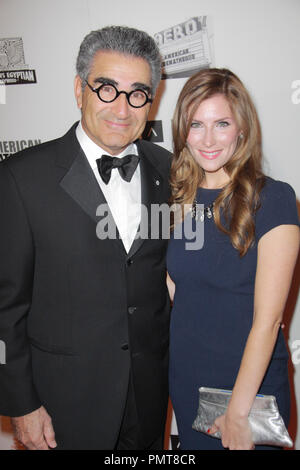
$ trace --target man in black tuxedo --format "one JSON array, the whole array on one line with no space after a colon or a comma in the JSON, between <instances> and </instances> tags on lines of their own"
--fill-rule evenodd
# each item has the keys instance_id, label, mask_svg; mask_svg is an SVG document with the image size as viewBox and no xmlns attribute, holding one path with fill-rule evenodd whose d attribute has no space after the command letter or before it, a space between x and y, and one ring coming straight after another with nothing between
<instances>
[{"instance_id":1,"label":"man in black tuxedo","mask_svg":"<svg viewBox=\"0 0 300 470\"><path fill-rule=\"evenodd\" d=\"M75 79L75 95L82 118L63 137L21 152L0 164L0 338L6 344L6 364L0 366L0 414L12 417L17 438L29 449L160 449L162 443L168 396L167 376L168 356L169 302L166 286L165 258L166 240L136 237L141 220L141 204L150 211L151 204L165 204L169 197L168 177L171 154L162 148L140 139L160 77L160 57L156 44L146 33L125 27L108 27L90 33L82 42L77 61L77 75ZM118 237L102 236L97 208L108 203L110 219L109 234L116 232Z\"/></svg>"}]
</instances>

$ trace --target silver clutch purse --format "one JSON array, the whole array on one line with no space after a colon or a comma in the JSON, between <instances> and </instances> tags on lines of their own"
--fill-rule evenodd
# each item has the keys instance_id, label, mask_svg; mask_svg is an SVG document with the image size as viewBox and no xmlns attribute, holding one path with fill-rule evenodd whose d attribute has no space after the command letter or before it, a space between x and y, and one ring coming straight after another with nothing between
<instances>
[{"instance_id":1,"label":"silver clutch purse","mask_svg":"<svg viewBox=\"0 0 300 470\"><path fill-rule=\"evenodd\" d=\"M270 395L257 395L255 399L248 418L253 437L254 444L287 447L292 447L293 443L289 435L282 418L279 412L275 397ZM193 429L203 432L212 437L221 438L220 433L208 434L207 432L212 426L217 417L224 414L228 405L231 395L231 391L212 388L201 387L199 390L199 406L197 415L192 425Z\"/></svg>"}]
</instances>

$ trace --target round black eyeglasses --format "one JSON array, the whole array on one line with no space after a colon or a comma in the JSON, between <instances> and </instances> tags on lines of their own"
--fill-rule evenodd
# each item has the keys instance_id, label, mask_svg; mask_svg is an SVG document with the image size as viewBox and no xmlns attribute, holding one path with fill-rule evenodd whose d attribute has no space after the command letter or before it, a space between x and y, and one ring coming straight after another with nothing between
<instances>
[{"instance_id":1,"label":"round black eyeglasses","mask_svg":"<svg viewBox=\"0 0 300 470\"><path fill-rule=\"evenodd\" d=\"M94 88L86 81L87 84L91 90L96 93L98 97L101 101L106 103L110 103L117 99L121 93L125 94L129 105L135 108L139 108L142 107L148 103L152 103L153 101L147 94L144 90L140 89L135 89L130 92L122 91L118 91L116 87L112 84L104 83L97 88Z\"/></svg>"}]
</instances>

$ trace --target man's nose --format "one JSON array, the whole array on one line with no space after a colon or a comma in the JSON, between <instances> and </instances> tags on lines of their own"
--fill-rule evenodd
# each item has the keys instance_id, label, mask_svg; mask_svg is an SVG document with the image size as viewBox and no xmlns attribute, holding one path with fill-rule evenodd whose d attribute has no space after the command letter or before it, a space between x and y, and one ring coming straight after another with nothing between
<instances>
[{"instance_id":1,"label":"man's nose","mask_svg":"<svg viewBox=\"0 0 300 470\"><path fill-rule=\"evenodd\" d=\"M128 116L130 112L130 105L128 102L127 97L125 93L120 93L118 97L115 99L113 103L113 107L115 114L119 117L124 119L124 118L128 117Z\"/></svg>"}]
</instances>

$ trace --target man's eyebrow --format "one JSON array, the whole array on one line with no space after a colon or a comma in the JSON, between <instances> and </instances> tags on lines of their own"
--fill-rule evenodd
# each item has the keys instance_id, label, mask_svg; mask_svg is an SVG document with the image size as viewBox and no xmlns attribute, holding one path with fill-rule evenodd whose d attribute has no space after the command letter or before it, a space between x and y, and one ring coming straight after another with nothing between
<instances>
[{"instance_id":1,"label":"man's eyebrow","mask_svg":"<svg viewBox=\"0 0 300 470\"><path fill-rule=\"evenodd\" d=\"M136 82L132 84L132 87L135 89L140 89L148 93L149 95L151 92L151 88L150 86L140 82Z\"/></svg>"},{"instance_id":2,"label":"man's eyebrow","mask_svg":"<svg viewBox=\"0 0 300 470\"><path fill-rule=\"evenodd\" d=\"M109 84L116 86L119 84L114 80L107 77L98 77L94 79L94 83L97 83L104 84L102 83Z\"/></svg>"}]
</instances>

